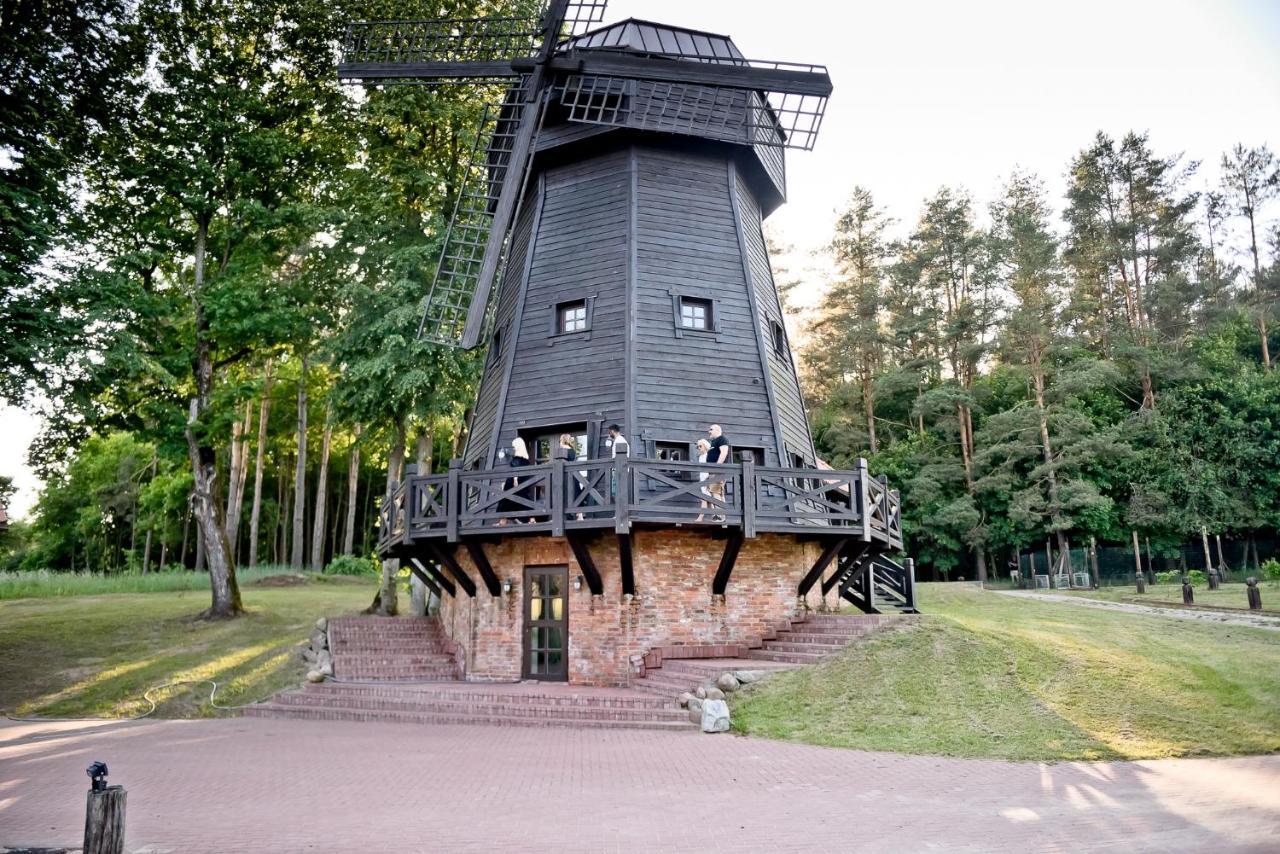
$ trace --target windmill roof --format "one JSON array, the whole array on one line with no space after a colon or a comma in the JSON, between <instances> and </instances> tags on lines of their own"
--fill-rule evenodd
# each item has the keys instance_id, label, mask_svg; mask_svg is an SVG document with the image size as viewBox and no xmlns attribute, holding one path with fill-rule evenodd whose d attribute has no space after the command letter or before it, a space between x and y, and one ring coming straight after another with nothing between
<instances>
[{"instance_id":1,"label":"windmill roof","mask_svg":"<svg viewBox=\"0 0 1280 854\"><path fill-rule=\"evenodd\" d=\"M721 59L729 63L745 57L728 36L646 21L631 18L566 40L562 45L562 49L582 48L597 49L605 48L647 53L656 53L693 58L703 61Z\"/></svg>"}]
</instances>

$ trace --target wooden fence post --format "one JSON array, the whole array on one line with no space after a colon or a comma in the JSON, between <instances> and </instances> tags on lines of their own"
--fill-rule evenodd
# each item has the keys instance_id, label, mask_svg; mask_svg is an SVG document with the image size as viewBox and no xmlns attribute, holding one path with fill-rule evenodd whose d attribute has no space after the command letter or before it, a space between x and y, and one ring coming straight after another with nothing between
<instances>
[{"instance_id":1,"label":"wooden fence post","mask_svg":"<svg viewBox=\"0 0 1280 854\"><path fill-rule=\"evenodd\" d=\"M93 781L87 794L86 813L83 842L83 854L122 854L124 848L125 828L126 790L120 785L106 785L107 765L95 761L86 771Z\"/></svg>"},{"instance_id":2,"label":"wooden fence post","mask_svg":"<svg viewBox=\"0 0 1280 854\"><path fill-rule=\"evenodd\" d=\"M756 491L754 455L752 451L743 451L741 467L741 489L739 493L739 502L741 506L743 536L747 538L756 538L755 506L756 502Z\"/></svg>"},{"instance_id":3,"label":"wooden fence post","mask_svg":"<svg viewBox=\"0 0 1280 854\"><path fill-rule=\"evenodd\" d=\"M459 517L461 511L460 488L460 478L463 462L461 458L453 458L449 460L448 479L442 502L445 508L447 541L451 543L458 541Z\"/></svg>"},{"instance_id":4,"label":"wooden fence post","mask_svg":"<svg viewBox=\"0 0 1280 854\"><path fill-rule=\"evenodd\" d=\"M550 481L548 488L547 502L552 528L552 536L564 536L565 507L565 479L566 449L558 445L553 451L551 464Z\"/></svg>"}]
</instances>

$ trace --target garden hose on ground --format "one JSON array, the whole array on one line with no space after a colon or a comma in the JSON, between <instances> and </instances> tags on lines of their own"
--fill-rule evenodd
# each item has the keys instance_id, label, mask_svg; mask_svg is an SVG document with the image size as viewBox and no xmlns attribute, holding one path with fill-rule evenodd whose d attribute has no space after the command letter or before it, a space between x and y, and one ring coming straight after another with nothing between
<instances>
[{"instance_id":1,"label":"garden hose on ground","mask_svg":"<svg viewBox=\"0 0 1280 854\"><path fill-rule=\"evenodd\" d=\"M212 686L209 696L209 705L213 708L224 711L232 711L252 704L248 703L234 706L223 706L216 703L214 699L219 686L216 681L209 679L200 680L181 680L155 685L143 692L143 699L150 704L150 709L139 715L128 717L109 718L93 717L19 717L12 715L6 715L7 719L19 722L44 723L49 722L84 722L121 723L141 720L153 714L159 706L151 696L152 692L179 685L193 685L208 684Z\"/></svg>"}]
</instances>

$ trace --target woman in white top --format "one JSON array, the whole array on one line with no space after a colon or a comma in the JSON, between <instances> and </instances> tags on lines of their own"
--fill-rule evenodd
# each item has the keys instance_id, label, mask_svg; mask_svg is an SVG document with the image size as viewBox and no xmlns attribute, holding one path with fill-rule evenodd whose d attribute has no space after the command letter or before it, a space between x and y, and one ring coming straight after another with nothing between
<instances>
[{"instance_id":1,"label":"woman in white top","mask_svg":"<svg viewBox=\"0 0 1280 854\"><path fill-rule=\"evenodd\" d=\"M696 444L697 452L697 462L706 464L710 448L710 443L705 439L699 439ZM711 494L707 486L702 485L699 490L704 497L701 501L701 508L704 510L710 506L707 499L710 498ZM709 474L706 470L699 472L699 481L704 483L708 480ZM700 513L695 521L702 522L704 517L704 513Z\"/></svg>"}]
</instances>

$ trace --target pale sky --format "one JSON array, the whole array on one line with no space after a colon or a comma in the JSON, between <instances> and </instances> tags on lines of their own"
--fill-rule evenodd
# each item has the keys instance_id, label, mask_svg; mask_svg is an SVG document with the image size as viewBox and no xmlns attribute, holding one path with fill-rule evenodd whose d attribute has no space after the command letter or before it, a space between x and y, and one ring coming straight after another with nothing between
<instances>
[{"instance_id":1,"label":"pale sky","mask_svg":"<svg viewBox=\"0 0 1280 854\"><path fill-rule=\"evenodd\" d=\"M865 184L905 229L914 219L924 198L944 183L969 189L983 210L1014 165L1039 173L1060 205L1067 162L1101 129L1117 137L1129 130L1148 131L1157 154L1183 153L1202 162L1200 183L1216 184L1219 156L1237 141L1280 149L1280 0L1068 0L1051 4L1037 0L883 0L874 3L818 0L610 0L606 22L635 17L731 35L748 58L826 64L836 87L814 152L788 152L789 200L769 221L782 238L804 252L825 243L836 211L855 184ZM0 407L0 474L16 476L22 489L10 510L16 515L28 513L38 485L25 465L26 449L38 426L32 415Z\"/></svg>"}]
</instances>

